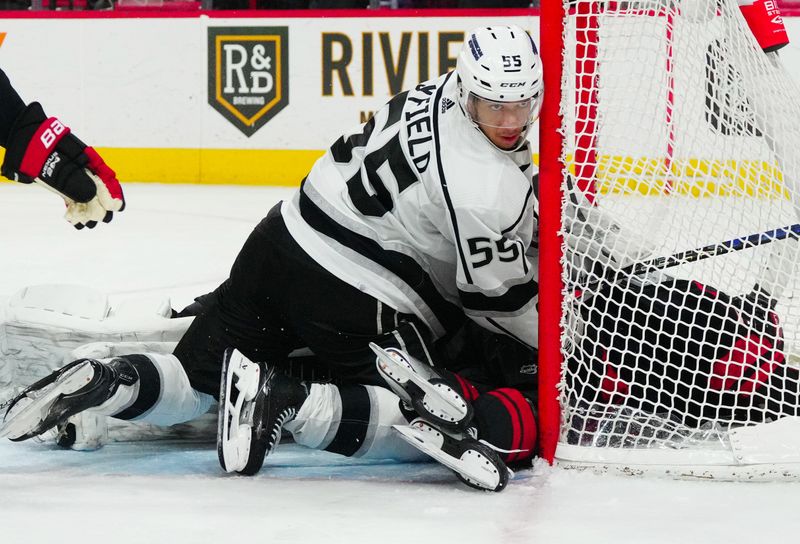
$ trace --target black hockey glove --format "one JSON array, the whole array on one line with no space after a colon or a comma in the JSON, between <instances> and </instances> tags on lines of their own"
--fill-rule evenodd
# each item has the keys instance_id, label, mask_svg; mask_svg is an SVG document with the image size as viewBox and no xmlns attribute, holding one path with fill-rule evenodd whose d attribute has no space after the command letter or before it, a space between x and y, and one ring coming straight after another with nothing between
<instances>
[{"instance_id":1,"label":"black hockey glove","mask_svg":"<svg viewBox=\"0 0 800 544\"><path fill-rule=\"evenodd\" d=\"M16 120L11 130L4 160L0 172L5 177L23 183L38 183L63 197L67 207L65 218L78 229L85 227L93 228L99 221L110 222L114 211L122 211L125 206L123 192L114 172L92 147L87 146L70 132L69 128L53 117L47 118L40 103L34 102L29 104Z\"/></svg>"}]
</instances>

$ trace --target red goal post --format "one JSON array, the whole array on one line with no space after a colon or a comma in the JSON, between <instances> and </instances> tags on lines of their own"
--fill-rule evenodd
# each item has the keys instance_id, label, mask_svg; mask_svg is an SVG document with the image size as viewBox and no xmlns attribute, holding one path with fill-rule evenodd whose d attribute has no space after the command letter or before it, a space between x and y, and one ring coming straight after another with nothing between
<instances>
[{"instance_id":1,"label":"red goal post","mask_svg":"<svg viewBox=\"0 0 800 544\"><path fill-rule=\"evenodd\" d=\"M549 462L553 461L560 428L560 409L558 403L557 387L561 378L561 343L560 326L562 281L560 261L562 252L560 233L561 229L561 189L562 171L565 167L560 156L564 139L561 132L562 118L560 113L561 85L563 75L562 56L564 47L563 24L565 9L562 0L542 0L540 10L540 50L544 71L544 97L539 122L539 260L540 264L539 279L539 405L540 455ZM544 316L554 316L545 320Z\"/></svg>"}]
</instances>

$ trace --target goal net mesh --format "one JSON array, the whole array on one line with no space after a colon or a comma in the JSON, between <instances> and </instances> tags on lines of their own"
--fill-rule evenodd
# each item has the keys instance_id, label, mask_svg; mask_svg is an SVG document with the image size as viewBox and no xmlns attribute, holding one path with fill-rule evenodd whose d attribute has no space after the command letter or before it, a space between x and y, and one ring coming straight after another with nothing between
<instances>
[{"instance_id":1,"label":"goal net mesh","mask_svg":"<svg viewBox=\"0 0 800 544\"><path fill-rule=\"evenodd\" d=\"M565 285L561 319L562 379L560 384L561 426L557 457L603 459L603 452L659 450L686 451L730 449L730 431L795 416L800 379L795 365L800 358L800 301L798 287L798 240L787 227L800 223L800 103L800 90L775 53L765 53L754 40L735 0L658 0L627 2L581 0L565 2L563 73L561 107L564 137L562 278ZM666 266L647 266L658 258L676 256ZM747 237L754 247L743 242L719 243Z\"/></svg>"}]
</instances>

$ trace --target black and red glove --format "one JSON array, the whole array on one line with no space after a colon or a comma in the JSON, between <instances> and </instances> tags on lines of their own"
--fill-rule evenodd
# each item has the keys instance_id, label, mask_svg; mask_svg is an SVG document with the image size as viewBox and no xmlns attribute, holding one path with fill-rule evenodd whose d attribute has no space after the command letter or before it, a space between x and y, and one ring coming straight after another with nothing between
<instances>
[{"instance_id":1,"label":"black and red glove","mask_svg":"<svg viewBox=\"0 0 800 544\"><path fill-rule=\"evenodd\" d=\"M47 118L39 102L33 102L26 107L16 120L9 135L5 157L0 173L7 178L24 183L38 183L58 194L65 200L67 208L65 218L78 229L85 227L93 228L99 221L110 222L114 211L123 211L125 204L123 192L114 172L92 147L87 146L70 132L69 128L53 117Z\"/></svg>"}]
</instances>

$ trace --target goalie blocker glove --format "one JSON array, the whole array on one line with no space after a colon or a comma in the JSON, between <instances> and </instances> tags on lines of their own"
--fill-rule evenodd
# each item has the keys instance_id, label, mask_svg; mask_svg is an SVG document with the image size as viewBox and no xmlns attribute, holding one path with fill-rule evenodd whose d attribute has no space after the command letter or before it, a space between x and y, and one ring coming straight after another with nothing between
<instances>
[{"instance_id":1,"label":"goalie blocker glove","mask_svg":"<svg viewBox=\"0 0 800 544\"><path fill-rule=\"evenodd\" d=\"M787 45L790 41L776 0L738 0L739 7L746 22L761 48L766 52L774 52Z\"/></svg>"},{"instance_id":2,"label":"goalie blocker glove","mask_svg":"<svg viewBox=\"0 0 800 544\"><path fill-rule=\"evenodd\" d=\"M69 128L53 117L47 118L40 103L34 102L29 104L16 120L10 132L5 158L0 173L7 178L24 183L39 183L63 197L67 208L65 218L78 229L85 227L93 228L99 221L110 222L114 212L123 210L125 206L123 192L114 172L92 147L87 146L70 132Z\"/></svg>"}]
</instances>

